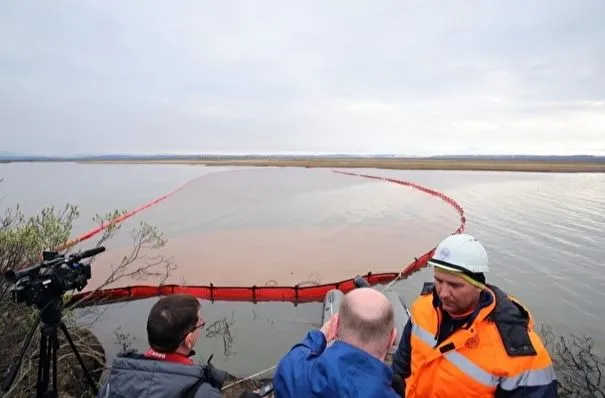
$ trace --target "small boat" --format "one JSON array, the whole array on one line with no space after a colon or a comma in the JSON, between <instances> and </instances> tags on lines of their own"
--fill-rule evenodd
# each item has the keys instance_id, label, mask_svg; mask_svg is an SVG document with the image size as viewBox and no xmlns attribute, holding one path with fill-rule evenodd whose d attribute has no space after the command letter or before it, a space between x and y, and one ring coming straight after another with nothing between
<instances>
[{"instance_id":1,"label":"small boat","mask_svg":"<svg viewBox=\"0 0 605 398\"><path fill-rule=\"evenodd\" d=\"M398 293L390 291L383 292L390 301L393 306L394 311L395 323L397 330L397 336L394 345L391 350L392 355L395 351L399 344L404 327L408 320L409 316L407 307L403 299ZM323 304L322 324L328 321L333 314L337 313L341 302L345 294L339 289L332 289L326 293ZM355 288L366 287L370 287L369 283L362 277L360 276L355 278Z\"/></svg>"}]
</instances>

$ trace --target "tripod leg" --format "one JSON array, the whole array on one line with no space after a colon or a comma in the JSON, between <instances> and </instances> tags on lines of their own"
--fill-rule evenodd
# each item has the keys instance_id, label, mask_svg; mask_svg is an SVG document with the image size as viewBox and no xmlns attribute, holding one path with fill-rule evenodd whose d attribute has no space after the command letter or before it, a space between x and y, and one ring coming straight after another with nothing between
<instances>
[{"instance_id":1,"label":"tripod leg","mask_svg":"<svg viewBox=\"0 0 605 398\"><path fill-rule=\"evenodd\" d=\"M14 364L10 366L8 373L3 383L3 387L2 388L5 393L9 391L19 370L26 351L37 328L40 321L40 314L38 314L34 324L31 328L25 340L22 345L18 358ZM42 351L39 352L42 353Z\"/></svg>"},{"instance_id":2,"label":"tripod leg","mask_svg":"<svg viewBox=\"0 0 605 398\"><path fill-rule=\"evenodd\" d=\"M51 341L53 348L52 357L53 355L53 388L52 392L49 396L54 398L58 396L57 370L57 357L59 349L58 333L56 329L53 329L51 337L53 341Z\"/></svg>"},{"instance_id":3,"label":"tripod leg","mask_svg":"<svg viewBox=\"0 0 605 398\"><path fill-rule=\"evenodd\" d=\"M61 320L60 327L64 334L81 367L90 386L95 395L99 394L98 393L98 389L91 375L79 353L68 331L66 325Z\"/></svg>"},{"instance_id":4,"label":"tripod leg","mask_svg":"<svg viewBox=\"0 0 605 398\"><path fill-rule=\"evenodd\" d=\"M45 353L44 357L40 357L39 368L39 376L40 374L40 369L42 369L42 377L39 381L38 386L38 398L58 398L57 373L57 356L58 346L57 331L55 327L43 325L42 330L41 350L44 345ZM53 389L49 390L51 365L52 365Z\"/></svg>"},{"instance_id":5,"label":"tripod leg","mask_svg":"<svg viewBox=\"0 0 605 398\"><path fill-rule=\"evenodd\" d=\"M41 329L40 350L38 365L37 397L39 398L44 396L48 387L49 380L50 354L51 356L52 345L49 339L49 331L44 325Z\"/></svg>"},{"instance_id":6,"label":"tripod leg","mask_svg":"<svg viewBox=\"0 0 605 398\"><path fill-rule=\"evenodd\" d=\"M42 388L43 380L43 373L44 359L46 355L45 340L42 334L40 340L38 368L37 383L37 398L42 397L43 391L43 386Z\"/></svg>"}]
</instances>

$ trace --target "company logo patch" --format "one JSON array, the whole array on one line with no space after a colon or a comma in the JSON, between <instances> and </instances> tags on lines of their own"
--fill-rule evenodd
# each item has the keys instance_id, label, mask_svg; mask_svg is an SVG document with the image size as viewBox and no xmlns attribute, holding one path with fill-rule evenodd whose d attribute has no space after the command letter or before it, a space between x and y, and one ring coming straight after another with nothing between
<instances>
[{"instance_id":1,"label":"company logo patch","mask_svg":"<svg viewBox=\"0 0 605 398\"><path fill-rule=\"evenodd\" d=\"M474 349L478 347L479 345L479 337L478 335L474 335L474 336L470 338L465 342L465 346L470 349Z\"/></svg>"},{"instance_id":2,"label":"company logo patch","mask_svg":"<svg viewBox=\"0 0 605 398\"><path fill-rule=\"evenodd\" d=\"M166 359L166 354L157 352L154 350L150 349L149 351L148 349L148 355L158 358L162 359Z\"/></svg>"},{"instance_id":3,"label":"company logo patch","mask_svg":"<svg viewBox=\"0 0 605 398\"><path fill-rule=\"evenodd\" d=\"M443 248L439 251L438 255L439 259L444 260L445 260L450 256L450 252L448 248Z\"/></svg>"}]
</instances>

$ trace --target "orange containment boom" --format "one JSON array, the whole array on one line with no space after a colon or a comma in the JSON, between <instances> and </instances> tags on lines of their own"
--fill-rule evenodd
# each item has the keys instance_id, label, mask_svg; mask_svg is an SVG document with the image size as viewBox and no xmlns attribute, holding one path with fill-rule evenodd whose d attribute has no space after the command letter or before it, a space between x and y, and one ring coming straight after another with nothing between
<instances>
[{"instance_id":1,"label":"orange containment boom","mask_svg":"<svg viewBox=\"0 0 605 398\"><path fill-rule=\"evenodd\" d=\"M346 293L354 288L354 275L353 278L337 282L311 286L254 286L248 287L226 286L216 286L212 284L206 286L160 285L159 286L141 285L98 290L90 292L83 292L67 297L67 304L80 307L94 305L136 300L181 293L190 294L198 298L213 301L276 302L292 302L293 304L323 301L326 293L332 289L338 289ZM462 207L454 200L441 192L410 182L391 178L333 170L334 172L346 175L381 180L410 187L439 198L453 207L460 215L460 225L453 233L463 233L466 221ZM374 274L368 273L365 277L371 285L382 284L387 284L398 278L403 279L426 266L435 249L434 248L419 257L400 271ZM75 240L80 241L89 238L107 226L122 221L139 211L169 196L168 194L134 211L117 221L112 220L104 226L95 228L94 233L87 233Z\"/></svg>"},{"instance_id":2,"label":"orange containment boom","mask_svg":"<svg viewBox=\"0 0 605 398\"><path fill-rule=\"evenodd\" d=\"M188 182L178 188L155 199L145 204L123 214L103 223L100 225L88 231L77 237L66 242L62 245L55 249L55 251L61 251L66 250L75 245L96 235L111 226L122 222L140 212L166 199L185 188L190 182Z\"/></svg>"}]
</instances>

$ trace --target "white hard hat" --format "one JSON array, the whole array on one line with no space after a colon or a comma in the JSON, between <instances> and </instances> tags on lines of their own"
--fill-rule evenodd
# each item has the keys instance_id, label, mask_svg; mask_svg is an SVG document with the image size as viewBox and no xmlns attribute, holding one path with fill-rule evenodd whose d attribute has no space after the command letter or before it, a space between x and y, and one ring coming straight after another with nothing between
<instances>
[{"instance_id":1,"label":"white hard hat","mask_svg":"<svg viewBox=\"0 0 605 398\"><path fill-rule=\"evenodd\" d=\"M467 271L471 273L482 273L489 272L488 261L488 256L486 250L476 238L467 234L455 234L449 236L439 243L435 251L433 256L429 262L430 265L450 271L461 272Z\"/></svg>"}]
</instances>

